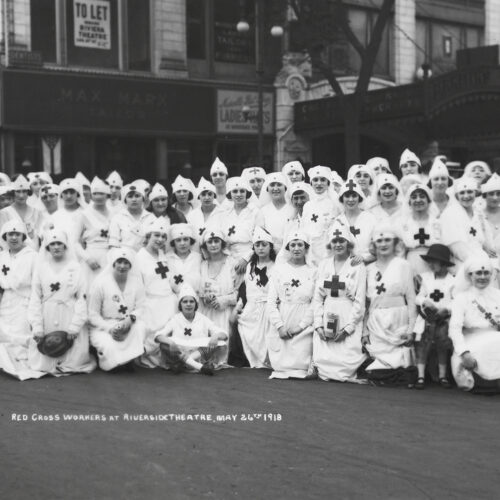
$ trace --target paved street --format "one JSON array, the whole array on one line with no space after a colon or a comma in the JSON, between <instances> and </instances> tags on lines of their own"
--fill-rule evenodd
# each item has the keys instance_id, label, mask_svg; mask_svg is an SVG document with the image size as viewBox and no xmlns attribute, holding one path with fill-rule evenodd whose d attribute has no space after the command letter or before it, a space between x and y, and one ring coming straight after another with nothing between
<instances>
[{"instance_id":1,"label":"paved street","mask_svg":"<svg viewBox=\"0 0 500 500\"><path fill-rule=\"evenodd\" d=\"M101 372L65 378L18 382L0 374L2 401L0 420L2 451L0 467L0 499L39 499L234 498L270 499L339 498L401 499L448 498L498 498L500 456L499 419L500 397L480 397L434 387L421 391L318 382L267 380L267 372L236 369L217 373L214 377L191 375L175 376L162 371L138 370L134 373L106 374ZM103 417L106 421L64 421L65 415ZM124 420L152 416L170 419L156 422ZM214 422L220 415L236 415L236 421ZM264 421L263 414L281 415L281 421ZM202 418L213 421L181 421L174 418ZM251 421L241 420L247 414L263 415ZM42 421L46 418L60 418L56 421Z\"/></svg>"}]
</instances>

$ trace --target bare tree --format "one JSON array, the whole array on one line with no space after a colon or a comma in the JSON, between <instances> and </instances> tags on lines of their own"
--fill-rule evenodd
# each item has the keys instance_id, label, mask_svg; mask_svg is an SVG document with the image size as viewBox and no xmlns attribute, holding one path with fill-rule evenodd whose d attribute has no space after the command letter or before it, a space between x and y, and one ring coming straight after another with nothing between
<instances>
[{"instance_id":1,"label":"bare tree","mask_svg":"<svg viewBox=\"0 0 500 500\"><path fill-rule=\"evenodd\" d=\"M348 7L343 0L290 0L290 4L297 19L297 26L298 42L309 52L314 67L318 69L331 86L339 100L344 119L345 153L348 164L360 163L360 118L364 96L367 92L384 31L390 19L395 0L383 0L368 42L365 46L354 33L349 23L348 16ZM361 63L356 86L354 93L350 95L345 94L336 76L336 68L330 66L326 58L326 50L328 46L340 40L346 41L359 55Z\"/></svg>"}]
</instances>

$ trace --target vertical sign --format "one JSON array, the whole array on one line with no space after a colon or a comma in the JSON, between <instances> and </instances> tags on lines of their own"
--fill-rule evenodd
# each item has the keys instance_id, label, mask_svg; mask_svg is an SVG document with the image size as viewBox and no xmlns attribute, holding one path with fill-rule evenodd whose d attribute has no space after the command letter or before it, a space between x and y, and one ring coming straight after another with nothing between
<instances>
[{"instance_id":1,"label":"vertical sign","mask_svg":"<svg viewBox=\"0 0 500 500\"><path fill-rule=\"evenodd\" d=\"M93 49L111 50L111 9L109 0L74 0L73 10L74 14L74 43L75 47L81 47Z\"/></svg>"}]
</instances>

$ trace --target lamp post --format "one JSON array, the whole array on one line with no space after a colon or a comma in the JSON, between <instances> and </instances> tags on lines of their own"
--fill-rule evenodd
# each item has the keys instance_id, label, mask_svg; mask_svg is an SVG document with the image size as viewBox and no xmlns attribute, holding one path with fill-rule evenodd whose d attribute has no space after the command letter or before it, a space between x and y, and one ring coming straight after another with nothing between
<instances>
[{"instance_id":1,"label":"lamp post","mask_svg":"<svg viewBox=\"0 0 500 500\"><path fill-rule=\"evenodd\" d=\"M263 80L264 72L263 61L264 39L264 0L255 0L255 61L257 81L258 104L257 111L257 145L258 165L263 166L264 134L263 92ZM250 28L249 24L243 17L237 24L236 28L239 33L248 33ZM273 25L270 32L273 37L281 37L283 34L283 28L278 25ZM242 13L245 2L241 1Z\"/></svg>"}]
</instances>

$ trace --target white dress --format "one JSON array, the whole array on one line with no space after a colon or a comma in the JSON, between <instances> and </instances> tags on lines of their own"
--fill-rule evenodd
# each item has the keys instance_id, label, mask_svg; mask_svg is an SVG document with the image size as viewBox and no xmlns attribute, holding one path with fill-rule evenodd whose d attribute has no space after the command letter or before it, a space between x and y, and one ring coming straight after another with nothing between
<instances>
[{"instance_id":1,"label":"white dress","mask_svg":"<svg viewBox=\"0 0 500 500\"><path fill-rule=\"evenodd\" d=\"M146 248L142 248L137 254L136 261L136 265L142 277L146 296L144 304L144 318L147 329L147 335L145 341L146 354L142 357L141 362L149 367L157 366L159 361L159 349L158 345L154 340L154 333L165 326L178 311L178 299L172 288L172 276L164 253L160 253L158 257L154 257Z\"/></svg>"},{"instance_id":2,"label":"white dress","mask_svg":"<svg viewBox=\"0 0 500 500\"><path fill-rule=\"evenodd\" d=\"M90 336L91 344L96 348L99 359L99 365L102 370L108 371L118 366L130 362L144 353L144 340L146 332L146 328L142 320L143 316L145 297L144 288L141 278L133 274L129 274L124 291L121 290L111 273L105 272L95 280L90 293L88 308L89 308L89 320L91 325ZM113 339L109 331L118 321L124 319L127 314L134 315L136 320L132 325L127 335L123 341L117 341Z\"/></svg>"},{"instance_id":3,"label":"white dress","mask_svg":"<svg viewBox=\"0 0 500 500\"><path fill-rule=\"evenodd\" d=\"M248 205L238 214L232 205L231 208L220 213L219 217L221 230L227 236L226 240L230 254L234 258L236 263L242 258L249 261L253 252L252 236L255 228L258 209L253 205Z\"/></svg>"},{"instance_id":4,"label":"white dress","mask_svg":"<svg viewBox=\"0 0 500 500\"><path fill-rule=\"evenodd\" d=\"M274 266L268 293L267 308L272 327L267 334L267 340L269 358L273 371L270 378L303 378L307 375L311 365L312 355L313 307L311 303L313 297L316 280L316 269L308 264L296 267L288 262L280 262ZM279 336L278 329L282 326L287 330L297 328L302 330L299 334L290 339L283 339Z\"/></svg>"},{"instance_id":5,"label":"white dress","mask_svg":"<svg viewBox=\"0 0 500 500\"><path fill-rule=\"evenodd\" d=\"M166 254L166 259L173 281L172 285L175 292L177 293L180 287L188 283L198 294L200 286L200 271L202 259L201 254L192 250L186 258L181 258L174 252L170 252Z\"/></svg>"},{"instance_id":6,"label":"white dress","mask_svg":"<svg viewBox=\"0 0 500 500\"><path fill-rule=\"evenodd\" d=\"M287 203L278 209L272 202L263 206L259 211L257 216L256 225L262 227L272 235L273 239L274 248L277 253L280 250L283 244L287 222L295 215L295 209L288 203Z\"/></svg>"},{"instance_id":7,"label":"white dress","mask_svg":"<svg viewBox=\"0 0 500 500\"><path fill-rule=\"evenodd\" d=\"M454 350L451 360L452 372L459 388L470 391L474 386L474 379L470 371L463 368L460 356L467 351L477 360L477 367L474 371L485 380L500 380L500 334L498 325L500 324L500 291L490 285L487 289L480 290L474 287L462 293L457 294L452 303L452 311L449 328L449 336L453 343Z\"/></svg>"},{"instance_id":8,"label":"white dress","mask_svg":"<svg viewBox=\"0 0 500 500\"><path fill-rule=\"evenodd\" d=\"M210 212L207 217L200 207L195 208L190 212L189 223L191 225L196 242L193 248L194 251L199 251L200 244L202 243L202 237L204 232L209 225L213 227L217 227L221 210L217 205L215 207L212 212Z\"/></svg>"},{"instance_id":9,"label":"white dress","mask_svg":"<svg viewBox=\"0 0 500 500\"><path fill-rule=\"evenodd\" d=\"M385 210L380 203L378 203L370 208L369 211L375 218L377 224L386 223L390 223L397 218L401 216L402 210L401 205L398 201L398 203L394 210L390 213Z\"/></svg>"},{"instance_id":10,"label":"white dress","mask_svg":"<svg viewBox=\"0 0 500 500\"><path fill-rule=\"evenodd\" d=\"M307 201L303 208L302 225L301 229L307 234L311 246L310 255L312 263L316 266L322 260L327 257L327 245L329 241L328 229L333 221L341 212L339 203L329 197L328 192L322 195L317 197L313 200Z\"/></svg>"},{"instance_id":11,"label":"white dress","mask_svg":"<svg viewBox=\"0 0 500 500\"><path fill-rule=\"evenodd\" d=\"M250 264L247 266L244 279L246 288L246 294L247 302L238 319L238 329L245 354L251 368L269 368L269 364L267 350L266 338L271 328L266 305L270 280L274 263L271 261L261 268L257 267L253 273L250 272Z\"/></svg>"},{"instance_id":12,"label":"white dress","mask_svg":"<svg viewBox=\"0 0 500 500\"><path fill-rule=\"evenodd\" d=\"M125 208L115 214L111 219L109 233L109 245L113 247L122 247L129 248L136 252L142 247L144 242L147 226L153 222L156 218L153 214L145 210L142 211L139 217L134 216Z\"/></svg>"},{"instance_id":13,"label":"white dress","mask_svg":"<svg viewBox=\"0 0 500 500\"><path fill-rule=\"evenodd\" d=\"M345 226L348 227L355 240L355 245L354 254L361 255L364 259L368 258L372 255L369 250L373 228L376 226L376 219L374 215L367 211L361 211L354 221L349 222L345 214L344 213L338 216L336 220Z\"/></svg>"},{"instance_id":14,"label":"white dress","mask_svg":"<svg viewBox=\"0 0 500 500\"><path fill-rule=\"evenodd\" d=\"M51 332L61 330L77 336L71 348L62 357L54 358L41 354L38 350L36 342L31 338L29 346L29 365L31 369L51 374L56 376L80 372L89 373L95 369L96 363L89 353L89 343L88 330L86 324L87 319L86 288L83 271L80 264L75 260L70 259L61 267L56 267L51 259L37 263L33 276L33 283L28 312L28 318L33 334L42 336Z\"/></svg>"},{"instance_id":15,"label":"white dress","mask_svg":"<svg viewBox=\"0 0 500 500\"><path fill-rule=\"evenodd\" d=\"M407 340L402 337L412 333L416 318L415 295L412 270L408 263L400 257L394 257L382 273L379 269L376 262L371 263L367 268L367 296L370 300L370 305L367 313L366 330L369 336L370 342L366 347L374 361L368 366L366 370L406 368L413 364L413 349L403 345Z\"/></svg>"},{"instance_id":16,"label":"white dress","mask_svg":"<svg viewBox=\"0 0 500 500\"><path fill-rule=\"evenodd\" d=\"M31 293L32 277L37 255L31 247L25 247L16 254L12 254L8 251L0 252L0 287L3 291L0 300L0 369L21 380L43 376L45 372L31 370L28 365L28 345L32 336L27 316L28 307Z\"/></svg>"},{"instance_id":17,"label":"white dress","mask_svg":"<svg viewBox=\"0 0 500 500\"><path fill-rule=\"evenodd\" d=\"M337 332L347 327L354 331L342 342L323 341L315 330L313 338L313 364L317 368L319 377L324 380L352 381L356 380L356 371L366 359L366 355L362 351L361 339L365 307L366 275L366 269L364 264L353 266L351 259L346 260L341 269L336 269L334 259L330 258L321 262L318 271L318 276L313 305L314 309L314 329L321 327L327 329L329 319L337 319Z\"/></svg>"}]
</instances>

